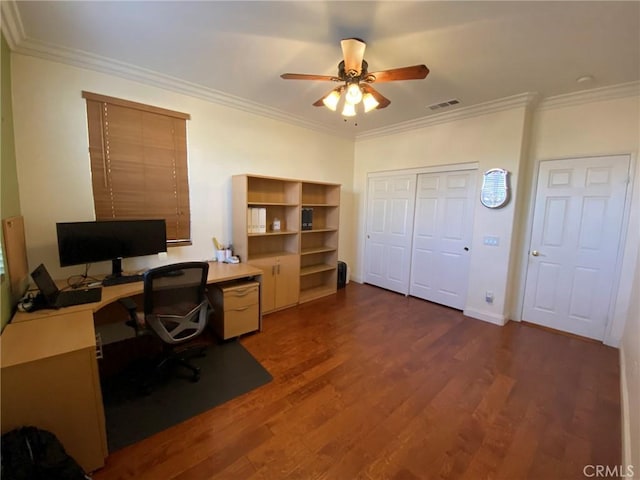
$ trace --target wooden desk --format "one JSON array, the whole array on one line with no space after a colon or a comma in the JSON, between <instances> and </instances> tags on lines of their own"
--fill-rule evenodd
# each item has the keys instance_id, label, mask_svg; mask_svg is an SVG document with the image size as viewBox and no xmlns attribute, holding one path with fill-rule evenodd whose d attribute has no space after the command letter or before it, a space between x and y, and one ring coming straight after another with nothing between
<instances>
[{"instance_id":1,"label":"wooden desk","mask_svg":"<svg viewBox=\"0 0 640 480\"><path fill-rule=\"evenodd\" d=\"M1 397L0 424L3 433L20 426L31 425L51 431L60 439L68 453L78 461L86 471L93 471L103 466L108 453L104 414L96 354L96 345L93 313L121 298L143 293L143 282L136 282L103 288L101 301L57 310L42 310L31 313L18 312L0 336ZM261 281L262 270L245 264L222 264L211 262L207 283L212 284L250 277ZM261 314L258 329L262 328Z\"/></svg>"},{"instance_id":2,"label":"wooden desk","mask_svg":"<svg viewBox=\"0 0 640 480\"><path fill-rule=\"evenodd\" d=\"M57 310L45 309L30 313L18 312L12 317L11 324L36 320L40 318L63 314L66 315L70 313L82 311L89 309L94 313L104 307L122 298L139 294L143 292L143 282L133 282L133 283L103 287L101 301L88 304L62 308ZM213 262L209 262L209 269L207 283L211 284L249 277L261 277L262 270L247 264L230 264Z\"/></svg>"}]
</instances>

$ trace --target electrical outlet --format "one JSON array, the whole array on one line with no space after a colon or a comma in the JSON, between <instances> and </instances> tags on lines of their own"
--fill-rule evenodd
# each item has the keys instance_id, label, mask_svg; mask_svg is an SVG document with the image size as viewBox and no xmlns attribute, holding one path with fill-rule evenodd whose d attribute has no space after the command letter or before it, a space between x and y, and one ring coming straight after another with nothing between
<instances>
[{"instance_id":1,"label":"electrical outlet","mask_svg":"<svg viewBox=\"0 0 640 480\"><path fill-rule=\"evenodd\" d=\"M489 291L486 291L485 294L485 301L490 304L492 304L494 300L494 296L493 292Z\"/></svg>"}]
</instances>

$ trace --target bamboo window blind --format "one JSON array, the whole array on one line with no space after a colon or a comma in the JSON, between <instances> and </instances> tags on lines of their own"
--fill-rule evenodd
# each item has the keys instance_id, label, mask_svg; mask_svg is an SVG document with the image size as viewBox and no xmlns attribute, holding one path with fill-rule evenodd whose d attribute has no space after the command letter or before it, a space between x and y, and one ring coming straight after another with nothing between
<instances>
[{"instance_id":1,"label":"bamboo window blind","mask_svg":"<svg viewBox=\"0 0 640 480\"><path fill-rule=\"evenodd\" d=\"M151 219L162 218L166 220L168 245L190 245L190 213L186 137L186 122L191 116L182 113L83 91L82 96L86 99L93 192L96 220L121 219Z\"/></svg>"}]
</instances>

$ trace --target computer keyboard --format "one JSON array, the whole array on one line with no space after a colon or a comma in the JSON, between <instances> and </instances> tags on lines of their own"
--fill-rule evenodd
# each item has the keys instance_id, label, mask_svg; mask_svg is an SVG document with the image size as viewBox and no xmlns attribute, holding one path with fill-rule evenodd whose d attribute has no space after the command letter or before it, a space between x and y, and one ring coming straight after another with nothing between
<instances>
[{"instance_id":1,"label":"computer keyboard","mask_svg":"<svg viewBox=\"0 0 640 480\"><path fill-rule=\"evenodd\" d=\"M106 287L111 286L124 284L142 281L143 279L143 275L125 275L127 276L112 277L106 278L102 281L102 285Z\"/></svg>"}]
</instances>

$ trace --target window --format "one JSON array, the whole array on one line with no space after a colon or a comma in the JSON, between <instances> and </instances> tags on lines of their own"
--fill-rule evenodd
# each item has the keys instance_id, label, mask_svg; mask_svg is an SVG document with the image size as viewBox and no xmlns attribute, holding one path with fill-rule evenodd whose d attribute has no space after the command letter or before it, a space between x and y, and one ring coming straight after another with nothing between
<instances>
[{"instance_id":1,"label":"window","mask_svg":"<svg viewBox=\"0 0 640 480\"><path fill-rule=\"evenodd\" d=\"M144 219L165 218L167 227L168 245L187 245L191 243L186 137L186 121L191 117L186 114L88 92L81 92L87 103L90 157L96 220L117 219Z\"/></svg>"}]
</instances>

